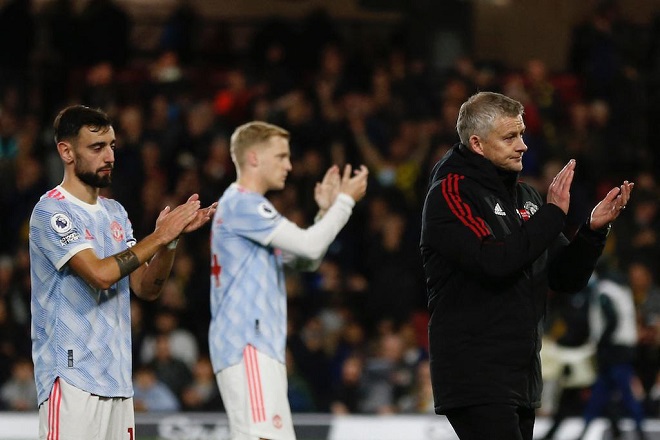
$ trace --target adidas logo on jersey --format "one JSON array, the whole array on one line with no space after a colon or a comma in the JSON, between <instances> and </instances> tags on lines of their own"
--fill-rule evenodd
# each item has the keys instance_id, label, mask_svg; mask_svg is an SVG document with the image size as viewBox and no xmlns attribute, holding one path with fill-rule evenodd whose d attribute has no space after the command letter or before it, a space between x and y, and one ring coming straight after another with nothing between
<instances>
[{"instance_id":1,"label":"adidas logo on jersey","mask_svg":"<svg viewBox=\"0 0 660 440\"><path fill-rule=\"evenodd\" d=\"M502 216L506 216L506 214L505 212L497 202L494 208L494 213L497 215Z\"/></svg>"}]
</instances>

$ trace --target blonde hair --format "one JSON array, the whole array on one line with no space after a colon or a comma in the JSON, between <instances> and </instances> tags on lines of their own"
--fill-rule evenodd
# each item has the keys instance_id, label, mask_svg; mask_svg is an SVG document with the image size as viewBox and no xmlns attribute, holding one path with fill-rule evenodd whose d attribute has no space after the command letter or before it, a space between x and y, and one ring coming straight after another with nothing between
<instances>
[{"instance_id":1,"label":"blonde hair","mask_svg":"<svg viewBox=\"0 0 660 440\"><path fill-rule=\"evenodd\" d=\"M251 147L267 142L271 137L278 136L288 140L291 137L288 131L278 126L268 123L260 121L252 121L237 127L230 138L230 151L232 159L239 169L243 166L245 159L245 152Z\"/></svg>"}]
</instances>

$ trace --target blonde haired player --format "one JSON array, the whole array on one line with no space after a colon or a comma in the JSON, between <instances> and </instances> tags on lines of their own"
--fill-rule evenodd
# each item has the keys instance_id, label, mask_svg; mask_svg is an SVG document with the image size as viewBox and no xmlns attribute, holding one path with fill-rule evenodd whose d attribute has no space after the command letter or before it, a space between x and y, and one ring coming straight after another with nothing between
<instances>
[{"instance_id":1,"label":"blonde haired player","mask_svg":"<svg viewBox=\"0 0 660 440\"><path fill-rule=\"evenodd\" d=\"M367 186L368 170L363 166L354 172L348 164L341 174L337 166L329 167L322 181L315 185L315 199L320 209L315 224L303 230L281 215L264 195L267 191L284 189L287 174L291 171L289 133L280 127L263 122L255 121L237 127L231 138L230 149L237 171L237 180L222 194L212 223L211 242L211 322L209 340L212 362L229 420L232 440L294 440L295 436L287 394L287 380L285 364L286 314L287 309L283 265L288 264L302 270L313 270L318 267L328 247L349 219L355 203L364 197Z\"/></svg>"}]
</instances>

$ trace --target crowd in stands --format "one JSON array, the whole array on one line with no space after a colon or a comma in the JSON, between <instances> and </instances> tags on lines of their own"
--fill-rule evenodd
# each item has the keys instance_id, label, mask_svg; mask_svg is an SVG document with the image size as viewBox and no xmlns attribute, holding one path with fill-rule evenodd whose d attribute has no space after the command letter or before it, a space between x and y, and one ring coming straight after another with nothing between
<instances>
[{"instance_id":1,"label":"crowd in stands","mask_svg":"<svg viewBox=\"0 0 660 440\"><path fill-rule=\"evenodd\" d=\"M191 193L199 193L204 207L215 201L236 176L229 154L229 136L237 125L255 119L276 123L290 131L293 168L284 191L269 196L279 211L302 226L312 222L316 213L312 190L330 164L367 164L371 175L367 197L330 249L317 273L287 273L289 332L287 359L291 405L293 412L375 413L433 413L426 338L426 296L418 246L421 209L431 166L458 140L455 127L459 105L477 90L499 91L524 103L527 151L522 177L544 193L550 180L570 157L578 161L565 233L572 234L608 189L625 178L636 182L632 201L613 230L606 254L632 287L638 309L640 330L638 374L651 416L659 413L660 391L656 382L660 361L660 214L658 209L660 154L651 134L660 121L660 18L646 26L632 25L616 14L616 3L607 2L574 28L567 69L551 72L541 58L525 60L521 67L505 66L495 60L478 60L466 52L450 68L439 70L406 46L405 32L398 30L385 42L348 42L334 21L320 11L294 24L279 20L262 22L243 51L231 51L221 32L205 36L195 32L202 17L184 5L164 24L158 50L149 58L132 56L129 40L130 16L110 0L91 0L83 12L73 12L67 0L53 0L38 16L31 12L29 0L9 0L0 11L0 409L36 410L36 398L30 384L30 284L27 227L32 208L41 195L61 182L62 170L52 137L52 120L61 107L75 102L103 109L112 116L118 139L112 186L102 192L125 205L138 239L149 233L162 206L180 203ZM208 357L210 257L208 227L181 239L173 271L160 299L152 303L133 298L132 313L136 409L141 410L219 411L223 408ZM563 318L552 308L563 296L550 292L548 328Z\"/></svg>"}]
</instances>

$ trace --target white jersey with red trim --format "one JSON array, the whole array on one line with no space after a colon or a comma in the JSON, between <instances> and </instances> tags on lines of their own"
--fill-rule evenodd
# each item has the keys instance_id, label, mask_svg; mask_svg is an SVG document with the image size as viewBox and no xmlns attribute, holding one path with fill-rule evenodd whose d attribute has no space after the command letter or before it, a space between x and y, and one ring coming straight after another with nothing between
<instances>
[{"instance_id":1,"label":"white jersey with red trim","mask_svg":"<svg viewBox=\"0 0 660 440\"><path fill-rule=\"evenodd\" d=\"M129 277L124 277L107 290L99 290L92 287L70 269L67 263L75 254L85 249L92 249L100 259L122 251L135 244L132 227L124 208L114 200L99 198L96 204L84 203L59 186L44 195L36 205L31 215L29 245L31 268L32 353L39 404L47 399L56 378L60 376L73 386L93 394L106 397L131 397L133 393L131 374L132 366Z\"/></svg>"},{"instance_id":2,"label":"white jersey with red trim","mask_svg":"<svg viewBox=\"0 0 660 440\"><path fill-rule=\"evenodd\" d=\"M287 307L282 252L268 245L274 230L284 218L263 195L243 189L236 184L232 184L221 197L213 220L211 234L211 322L209 332L210 353L215 373L241 361L244 349L249 343L257 349L280 362L285 363L286 325L286 313Z\"/></svg>"}]
</instances>

